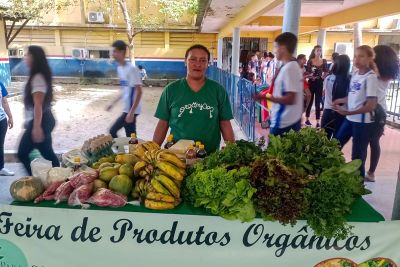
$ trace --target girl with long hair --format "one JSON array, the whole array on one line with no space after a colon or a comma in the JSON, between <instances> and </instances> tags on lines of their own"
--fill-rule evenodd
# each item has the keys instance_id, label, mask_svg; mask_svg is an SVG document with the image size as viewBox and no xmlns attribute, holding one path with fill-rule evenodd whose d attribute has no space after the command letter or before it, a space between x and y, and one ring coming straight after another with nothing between
<instances>
[{"instance_id":1,"label":"girl with long hair","mask_svg":"<svg viewBox=\"0 0 400 267\"><path fill-rule=\"evenodd\" d=\"M374 111L377 105L377 94L378 80L376 72L376 66L374 60L374 52L371 47L364 45L357 48L355 52L354 65L357 69L352 76L349 88L348 97L336 99L333 103L333 109L340 114L346 117L341 126L336 136L342 147L353 137L352 152L352 159L359 159L363 162L360 169L362 177L365 177L365 162L367 154L367 149L375 126L371 112Z\"/></svg>"},{"instance_id":2,"label":"girl with long hair","mask_svg":"<svg viewBox=\"0 0 400 267\"><path fill-rule=\"evenodd\" d=\"M59 161L52 147L52 138L51 133L55 126L56 122L51 110L51 106L53 99L52 74L46 58L44 50L38 46L29 46L25 60L30 72L28 80L25 86L24 93L25 119L25 131L22 136L18 150L18 155L19 159L23 164L30 176L32 174L30 166L30 162L29 155L32 150L38 149L44 158L52 162L53 167L60 166Z\"/></svg>"},{"instance_id":3,"label":"girl with long hair","mask_svg":"<svg viewBox=\"0 0 400 267\"><path fill-rule=\"evenodd\" d=\"M345 117L333 110L333 102L337 99L347 97L348 90L350 82L350 78L349 74L350 68L350 58L346 55L341 55L336 58L334 63L332 67L332 74L326 77L324 84L324 93L325 97L324 104L324 109L321 122L321 126L325 131L330 140L335 134L340 127Z\"/></svg>"},{"instance_id":4,"label":"girl with long hair","mask_svg":"<svg viewBox=\"0 0 400 267\"><path fill-rule=\"evenodd\" d=\"M377 90L378 104L386 113L386 98L387 92L390 82L398 77L400 65L399 64L399 60L395 51L391 47L384 45L379 45L374 47L375 57L375 63L377 67L378 73L378 85ZM381 149L380 148L380 139L384 132L384 124L382 125L377 125L374 129L373 134L371 140L369 144L371 152L370 162L370 166L365 178L366 178L366 181L373 182L375 181L375 171L377 167L379 161Z\"/></svg>"},{"instance_id":5,"label":"girl with long hair","mask_svg":"<svg viewBox=\"0 0 400 267\"><path fill-rule=\"evenodd\" d=\"M305 124L308 126L313 126L309 120L312 106L315 100L315 110L317 123L316 126L318 128L320 127L321 105L322 101L323 85L324 79L326 75L329 71L327 61L322 58L322 47L318 45L313 48L313 49L310 55L309 59L307 63L306 70L309 73L308 78L309 89L311 93L311 100L306 110L306 120Z\"/></svg>"}]
</instances>

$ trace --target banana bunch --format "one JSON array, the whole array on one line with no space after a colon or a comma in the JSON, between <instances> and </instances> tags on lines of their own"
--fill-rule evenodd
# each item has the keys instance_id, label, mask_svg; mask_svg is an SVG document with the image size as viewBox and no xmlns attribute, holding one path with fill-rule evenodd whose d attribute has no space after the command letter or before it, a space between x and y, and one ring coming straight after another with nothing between
<instances>
[{"instance_id":1,"label":"banana bunch","mask_svg":"<svg viewBox=\"0 0 400 267\"><path fill-rule=\"evenodd\" d=\"M149 151L154 151L160 150L160 146L156 143L151 141L149 141L137 145L135 151L134 150L134 155L140 158L143 158L146 152Z\"/></svg>"},{"instance_id":2,"label":"banana bunch","mask_svg":"<svg viewBox=\"0 0 400 267\"><path fill-rule=\"evenodd\" d=\"M134 174L142 178L137 181L134 189L132 195L135 198L139 198L147 208L160 210L163 209L171 209L177 206L181 201L180 190L180 186L186 174L186 164L181 161L174 153L164 149L158 150L146 150L141 160L134 165Z\"/></svg>"}]
</instances>

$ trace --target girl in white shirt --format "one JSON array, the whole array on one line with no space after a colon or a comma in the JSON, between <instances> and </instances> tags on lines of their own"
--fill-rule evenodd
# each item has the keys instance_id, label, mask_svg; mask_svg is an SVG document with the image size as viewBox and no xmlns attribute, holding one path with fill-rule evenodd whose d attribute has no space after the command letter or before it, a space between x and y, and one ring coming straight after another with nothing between
<instances>
[{"instance_id":1,"label":"girl in white shirt","mask_svg":"<svg viewBox=\"0 0 400 267\"><path fill-rule=\"evenodd\" d=\"M342 147L353 137L352 154L352 159L359 159L363 162L360 169L362 177L365 177L365 163L368 145L371 138L374 127L373 119L370 113L376 108L377 102L377 85L378 81L376 73L376 66L374 62L374 53L371 47L365 45L357 48L355 53L354 62L354 66L358 69L353 75L350 82L348 97L338 99L333 102L333 109L340 114L346 117L339 130L336 136Z\"/></svg>"},{"instance_id":2,"label":"girl in white shirt","mask_svg":"<svg viewBox=\"0 0 400 267\"><path fill-rule=\"evenodd\" d=\"M377 93L378 103L386 112L386 100L387 90L391 81L397 78L399 74L399 60L395 51L391 47L384 45L379 45L374 47L375 57L375 62L377 66L378 72L378 82ZM374 129L370 144L369 142L371 153L369 170L366 175L366 181L373 182L375 181L375 171L379 161L380 155L380 139L383 134L384 130L384 125L379 125Z\"/></svg>"}]
</instances>

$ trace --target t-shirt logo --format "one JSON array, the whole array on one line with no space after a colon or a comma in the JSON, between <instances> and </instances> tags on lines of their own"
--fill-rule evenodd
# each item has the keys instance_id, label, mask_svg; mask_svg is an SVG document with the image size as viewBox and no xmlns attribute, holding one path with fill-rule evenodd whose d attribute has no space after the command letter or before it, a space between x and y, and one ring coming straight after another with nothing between
<instances>
[{"instance_id":1,"label":"t-shirt logo","mask_svg":"<svg viewBox=\"0 0 400 267\"><path fill-rule=\"evenodd\" d=\"M356 81L354 82L353 82L350 88L350 93L354 93L361 90L361 86L362 84Z\"/></svg>"},{"instance_id":2,"label":"t-shirt logo","mask_svg":"<svg viewBox=\"0 0 400 267\"><path fill-rule=\"evenodd\" d=\"M201 111L204 111L202 110L209 112L209 117L210 119L213 118L213 114L214 108L205 103L201 104L201 103L194 102L190 104L186 104L185 106L180 107L179 112L180 110L179 116L178 114L179 119L185 112L185 111L189 110L189 114L193 114L193 109L197 109Z\"/></svg>"},{"instance_id":3,"label":"t-shirt logo","mask_svg":"<svg viewBox=\"0 0 400 267\"><path fill-rule=\"evenodd\" d=\"M120 80L120 86L124 87L127 86L128 86L128 81L126 80Z\"/></svg>"}]
</instances>

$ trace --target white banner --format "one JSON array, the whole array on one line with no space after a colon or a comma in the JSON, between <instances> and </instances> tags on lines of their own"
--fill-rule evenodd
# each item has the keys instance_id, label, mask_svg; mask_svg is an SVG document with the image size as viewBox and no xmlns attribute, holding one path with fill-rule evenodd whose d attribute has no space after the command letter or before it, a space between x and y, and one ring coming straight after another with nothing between
<instances>
[{"instance_id":1,"label":"white banner","mask_svg":"<svg viewBox=\"0 0 400 267\"><path fill-rule=\"evenodd\" d=\"M303 221L293 227L280 225L279 223L267 222L258 219L250 223L242 223L235 221L227 221L219 217L209 216L173 215L146 213L40 208L0 205L0 267L89 267L162 266L208 267L213 266L245 267L249 266L312 267L323 261L334 258L345 258L357 265L324 265L328 266L356 266L368 260L378 257L386 258L400 266L400 221L373 223L352 223L354 235L345 240L329 240L315 236Z\"/></svg>"}]
</instances>

